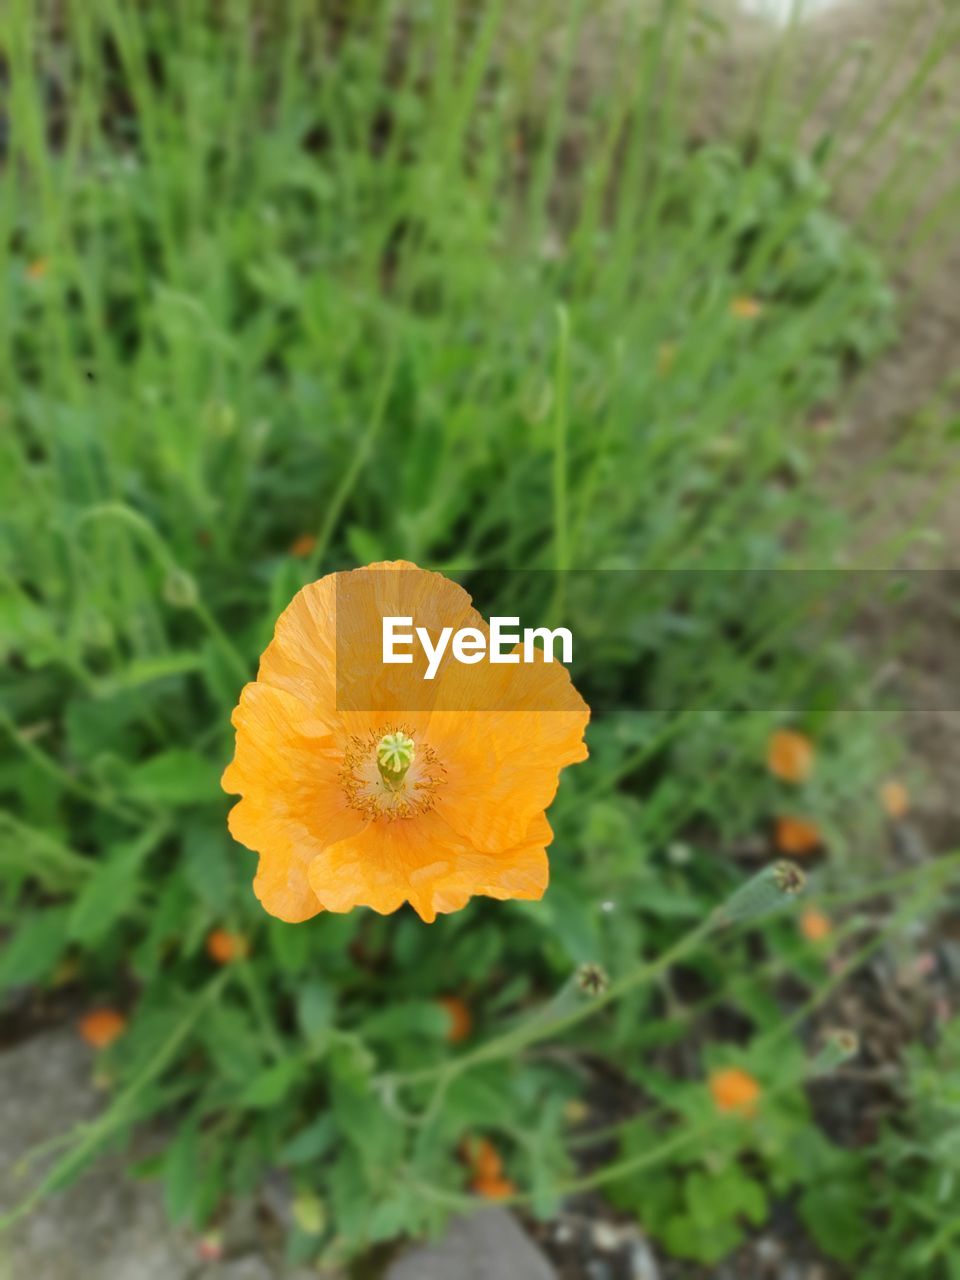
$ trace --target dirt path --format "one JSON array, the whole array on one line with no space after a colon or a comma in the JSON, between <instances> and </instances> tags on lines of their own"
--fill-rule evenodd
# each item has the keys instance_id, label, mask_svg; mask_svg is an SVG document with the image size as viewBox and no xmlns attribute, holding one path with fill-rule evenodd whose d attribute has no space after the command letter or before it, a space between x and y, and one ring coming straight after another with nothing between
<instances>
[{"instance_id":1,"label":"dirt path","mask_svg":"<svg viewBox=\"0 0 960 1280\"><path fill-rule=\"evenodd\" d=\"M934 41L945 10L929 0L866 0L824 15L811 25L808 75L822 55L818 52L872 37L879 61L890 67L883 92L871 103L832 166L838 207L870 233L871 211L886 200L892 177L899 174L902 228L891 246L903 313L899 341L859 382L846 409L847 428L827 481L828 493L841 504L850 480L895 448L902 460L885 471L858 513L868 554L867 564L899 563L926 569L907 616L879 618L880 638L908 621L912 632L908 656L890 676L906 708L904 735L926 778L918 798L924 833L936 853L960 846L960 808L956 791L960 770L960 571L960 539L960 200L960 23L954 15L950 40L939 58ZM915 106L878 133L923 61L938 58ZM853 69L839 77L821 110L840 115L855 91ZM890 554L891 542L909 528L918 532L915 542ZM815 117L806 133L822 132L823 120Z\"/></svg>"},{"instance_id":2,"label":"dirt path","mask_svg":"<svg viewBox=\"0 0 960 1280\"><path fill-rule=\"evenodd\" d=\"M820 481L825 500L843 509L857 527L849 562L874 568L904 566L924 571L906 615L879 609L864 640L868 649L887 646L909 623L909 652L885 671L888 686L905 708L904 733L909 754L925 779L917 796L924 835L935 852L960 847L960 808L955 790L960 773L960 15L935 0L852 0L813 17L791 36L781 66L802 144L811 151L831 135L835 136L826 167L837 209L879 248L890 268L900 303L900 335L889 351L860 375L836 410L837 444L826 459ZM744 101L756 88L783 34L769 23L740 15L729 2L723 10L731 24L730 37L717 51L701 93L700 119L707 134L743 122ZM920 72L926 74L923 89L901 104Z\"/></svg>"}]
</instances>

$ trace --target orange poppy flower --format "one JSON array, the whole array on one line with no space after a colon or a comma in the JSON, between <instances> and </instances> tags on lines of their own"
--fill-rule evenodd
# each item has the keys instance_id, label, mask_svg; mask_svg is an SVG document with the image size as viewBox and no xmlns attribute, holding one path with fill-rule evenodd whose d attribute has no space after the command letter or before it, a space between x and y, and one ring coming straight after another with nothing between
<instances>
[{"instance_id":1,"label":"orange poppy flower","mask_svg":"<svg viewBox=\"0 0 960 1280\"><path fill-rule=\"evenodd\" d=\"M308 533L301 533L293 542L289 548L289 554L298 558L304 558L310 555L316 545L316 536Z\"/></svg>"},{"instance_id":2,"label":"orange poppy flower","mask_svg":"<svg viewBox=\"0 0 960 1280\"><path fill-rule=\"evenodd\" d=\"M206 940L206 949L210 957L218 964L225 965L244 957L249 953L249 944L246 938L239 934L233 933L223 928L216 928L210 932Z\"/></svg>"},{"instance_id":3,"label":"orange poppy flower","mask_svg":"<svg viewBox=\"0 0 960 1280\"><path fill-rule=\"evenodd\" d=\"M762 1090L756 1079L741 1069L733 1067L714 1071L709 1078L709 1089L715 1106L721 1113L736 1112L745 1115L753 1115Z\"/></svg>"},{"instance_id":4,"label":"orange poppy flower","mask_svg":"<svg viewBox=\"0 0 960 1280\"><path fill-rule=\"evenodd\" d=\"M801 914L799 922L800 931L806 939L812 942L820 942L829 936L832 931L832 925L830 920L825 914L811 907Z\"/></svg>"},{"instance_id":5,"label":"orange poppy flower","mask_svg":"<svg viewBox=\"0 0 960 1280\"><path fill-rule=\"evenodd\" d=\"M548 883L547 847L553 836L544 811L554 798L561 768L587 757L583 734L590 713L562 665L536 650L533 661L510 665L445 662L427 683L425 654L414 651L411 665L383 664L383 618L410 617L435 643L442 628L475 628L489 641L489 630L461 586L402 561L326 576L302 589L279 618L273 640L262 656L257 680L246 686L233 716L237 753L223 775L223 789L243 797L230 813L229 827L236 840L261 854L253 890L268 912L286 921L304 921L324 909L343 913L363 904L386 915L408 901L425 922L463 907L475 893L502 899L540 899Z\"/></svg>"},{"instance_id":6,"label":"orange poppy flower","mask_svg":"<svg viewBox=\"0 0 960 1280\"><path fill-rule=\"evenodd\" d=\"M462 1154L470 1168L475 1180L493 1180L500 1177L503 1171L503 1161L497 1149L488 1138L466 1138L462 1147Z\"/></svg>"},{"instance_id":7,"label":"orange poppy flower","mask_svg":"<svg viewBox=\"0 0 960 1280\"><path fill-rule=\"evenodd\" d=\"M887 815L894 820L903 818L910 809L910 798L907 789L900 781L890 780L883 784L880 790L881 803Z\"/></svg>"},{"instance_id":8,"label":"orange poppy flower","mask_svg":"<svg viewBox=\"0 0 960 1280\"><path fill-rule=\"evenodd\" d=\"M757 317L763 312L763 305L759 300L751 296L741 295L735 297L731 300L729 309L732 316L742 319L752 319Z\"/></svg>"},{"instance_id":9,"label":"orange poppy flower","mask_svg":"<svg viewBox=\"0 0 960 1280\"><path fill-rule=\"evenodd\" d=\"M500 1200L508 1198L516 1194L516 1187L514 1183L501 1176L489 1178L478 1178L473 1181L471 1186L474 1193L484 1198L494 1200Z\"/></svg>"},{"instance_id":10,"label":"orange poppy flower","mask_svg":"<svg viewBox=\"0 0 960 1280\"><path fill-rule=\"evenodd\" d=\"M783 853L796 856L811 853L822 845L822 838L818 828L811 822L805 819L793 816L781 816L776 820L775 833L775 842L778 849Z\"/></svg>"},{"instance_id":11,"label":"orange poppy flower","mask_svg":"<svg viewBox=\"0 0 960 1280\"><path fill-rule=\"evenodd\" d=\"M461 998L454 996L445 996L439 998L437 1002L442 1006L449 1016L450 1023L447 1038L450 1043L457 1044L468 1038L472 1029L472 1017L469 1007Z\"/></svg>"},{"instance_id":12,"label":"orange poppy flower","mask_svg":"<svg viewBox=\"0 0 960 1280\"><path fill-rule=\"evenodd\" d=\"M115 1041L125 1030L127 1021L123 1014L112 1008L104 1007L90 1011L79 1020L78 1029L81 1036L88 1044L97 1049L105 1048Z\"/></svg>"},{"instance_id":13,"label":"orange poppy flower","mask_svg":"<svg viewBox=\"0 0 960 1280\"><path fill-rule=\"evenodd\" d=\"M469 1138L463 1144L462 1153L472 1171L471 1188L477 1194L488 1199L502 1199L515 1194L516 1188L514 1184L503 1176L503 1162L499 1152L487 1138Z\"/></svg>"},{"instance_id":14,"label":"orange poppy flower","mask_svg":"<svg viewBox=\"0 0 960 1280\"><path fill-rule=\"evenodd\" d=\"M49 263L47 258L42 257L31 261L27 266L25 272L28 279L32 281L36 281L41 279L47 274Z\"/></svg>"},{"instance_id":15,"label":"orange poppy flower","mask_svg":"<svg viewBox=\"0 0 960 1280\"><path fill-rule=\"evenodd\" d=\"M767 762L770 772L782 780L791 783L799 783L805 781L812 773L815 757L813 745L805 735L792 730L778 730L771 735L768 743Z\"/></svg>"}]
</instances>

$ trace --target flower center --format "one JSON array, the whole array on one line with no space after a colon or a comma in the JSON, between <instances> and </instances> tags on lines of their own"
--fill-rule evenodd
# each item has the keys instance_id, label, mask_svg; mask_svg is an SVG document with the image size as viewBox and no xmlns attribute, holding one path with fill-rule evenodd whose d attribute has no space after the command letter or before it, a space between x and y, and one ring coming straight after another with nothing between
<instances>
[{"instance_id":1,"label":"flower center","mask_svg":"<svg viewBox=\"0 0 960 1280\"><path fill-rule=\"evenodd\" d=\"M398 728L381 735L374 731L366 737L355 736L350 739L339 776L348 804L371 818L391 820L410 817L429 811L433 806L436 792L443 780L444 771L433 749L427 745L417 743L405 729Z\"/></svg>"},{"instance_id":2,"label":"flower center","mask_svg":"<svg viewBox=\"0 0 960 1280\"><path fill-rule=\"evenodd\" d=\"M415 757L415 745L413 739L400 730L383 736L377 745L376 754L377 763L381 776L388 787L395 790L400 787Z\"/></svg>"}]
</instances>

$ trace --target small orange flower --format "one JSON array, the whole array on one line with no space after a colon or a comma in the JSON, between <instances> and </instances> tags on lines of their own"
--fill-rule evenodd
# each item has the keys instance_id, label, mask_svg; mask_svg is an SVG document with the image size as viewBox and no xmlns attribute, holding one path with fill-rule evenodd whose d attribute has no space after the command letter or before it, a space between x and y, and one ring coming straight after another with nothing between
<instances>
[{"instance_id":1,"label":"small orange flower","mask_svg":"<svg viewBox=\"0 0 960 1280\"><path fill-rule=\"evenodd\" d=\"M716 1108L721 1112L735 1112L745 1115L754 1115L762 1090L756 1079L741 1069L733 1067L714 1071L709 1078L709 1088Z\"/></svg>"},{"instance_id":2,"label":"small orange flower","mask_svg":"<svg viewBox=\"0 0 960 1280\"><path fill-rule=\"evenodd\" d=\"M239 934L231 932L221 927L211 931L206 940L206 949L209 956L218 964L225 965L249 955L249 944L246 938Z\"/></svg>"},{"instance_id":3,"label":"small orange flower","mask_svg":"<svg viewBox=\"0 0 960 1280\"><path fill-rule=\"evenodd\" d=\"M768 741L767 756L768 768L773 775L786 782L797 783L805 781L812 773L815 757L813 745L805 735L792 730L778 730L773 733Z\"/></svg>"},{"instance_id":4,"label":"small orange flower","mask_svg":"<svg viewBox=\"0 0 960 1280\"><path fill-rule=\"evenodd\" d=\"M882 785L880 792L881 803L887 815L894 820L902 819L910 809L910 799L909 794L904 784L896 780L889 780Z\"/></svg>"},{"instance_id":5,"label":"small orange flower","mask_svg":"<svg viewBox=\"0 0 960 1280\"><path fill-rule=\"evenodd\" d=\"M814 943L822 941L832 933L832 924L830 920L825 914L813 908L809 908L800 915L799 925L801 932L806 939Z\"/></svg>"},{"instance_id":6,"label":"small orange flower","mask_svg":"<svg viewBox=\"0 0 960 1280\"><path fill-rule=\"evenodd\" d=\"M119 1011L108 1007L102 1007L89 1012L79 1020L78 1029L81 1036L88 1044L97 1049L105 1048L115 1041L126 1029L127 1019Z\"/></svg>"},{"instance_id":7,"label":"small orange flower","mask_svg":"<svg viewBox=\"0 0 960 1280\"><path fill-rule=\"evenodd\" d=\"M49 265L48 259L44 257L40 257L30 262L25 269L25 273L28 279L32 281L36 281L42 279L47 273Z\"/></svg>"},{"instance_id":8,"label":"small orange flower","mask_svg":"<svg viewBox=\"0 0 960 1280\"><path fill-rule=\"evenodd\" d=\"M362 905L387 915L408 901L425 922L463 907L472 895L538 901L546 889L549 871L546 850L553 834L545 816L564 766L587 758L583 735L590 714L563 665L536 651L535 661L509 665L443 663L429 686L424 684L426 658L416 651L412 665L383 665L383 617L411 617L434 637L444 628L477 630L489 645L489 629L460 585L406 562L394 562L328 576L302 589L278 620L273 640L262 656L257 680L245 687L233 716L237 753L223 775L223 789L243 797L230 813L228 826L235 839L261 854L253 890L269 914L290 922L303 921L324 910L344 913Z\"/></svg>"},{"instance_id":9,"label":"small orange flower","mask_svg":"<svg viewBox=\"0 0 960 1280\"><path fill-rule=\"evenodd\" d=\"M759 300L751 296L739 295L731 300L729 309L732 316L742 319L753 319L759 316L763 310L763 305Z\"/></svg>"},{"instance_id":10,"label":"small orange flower","mask_svg":"<svg viewBox=\"0 0 960 1280\"><path fill-rule=\"evenodd\" d=\"M460 998L456 996L445 996L439 998L437 1002L442 1006L449 1016L450 1023L447 1038L450 1043L459 1044L469 1037L472 1029L472 1016L468 1005Z\"/></svg>"},{"instance_id":11,"label":"small orange flower","mask_svg":"<svg viewBox=\"0 0 960 1280\"><path fill-rule=\"evenodd\" d=\"M514 1183L501 1176L489 1178L478 1178L473 1181L471 1186L474 1193L484 1198L492 1200L503 1200L516 1194L516 1187Z\"/></svg>"},{"instance_id":12,"label":"small orange flower","mask_svg":"<svg viewBox=\"0 0 960 1280\"><path fill-rule=\"evenodd\" d=\"M317 539L315 535L307 533L301 533L293 542L289 548L289 554L298 558L307 558L315 548Z\"/></svg>"},{"instance_id":13,"label":"small orange flower","mask_svg":"<svg viewBox=\"0 0 960 1280\"><path fill-rule=\"evenodd\" d=\"M216 1262L222 1260L224 1253L224 1243L221 1231L214 1230L206 1233L200 1237L196 1244L195 1252L197 1259L201 1262Z\"/></svg>"},{"instance_id":14,"label":"small orange flower","mask_svg":"<svg viewBox=\"0 0 960 1280\"><path fill-rule=\"evenodd\" d=\"M489 1139L468 1137L464 1140L461 1150L462 1155L476 1179L495 1179L503 1173L503 1163L500 1154Z\"/></svg>"},{"instance_id":15,"label":"small orange flower","mask_svg":"<svg viewBox=\"0 0 960 1280\"><path fill-rule=\"evenodd\" d=\"M780 852L790 855L801 855L813 852L821 846L822 838L818 828L811 822L805 819L793 816L781 816L776 820L775 835L775 843Z\"/></svg>"},{"instance_id":16,"label":"small orange flower","mask_svg":"<svg viewBox=\"0 0 960 1280\"><path fill-rule=\"evenodd\" d=\"M503 1176L503 1163L500 1154L491 1142L485 1138L468 1138L463 1145L463 1155L470 1167L472 1175L471 1187L476 1194L491 1199L501 1199L513 1195L516 1189L513 1183Z\"/></svg>"}]
</instances>

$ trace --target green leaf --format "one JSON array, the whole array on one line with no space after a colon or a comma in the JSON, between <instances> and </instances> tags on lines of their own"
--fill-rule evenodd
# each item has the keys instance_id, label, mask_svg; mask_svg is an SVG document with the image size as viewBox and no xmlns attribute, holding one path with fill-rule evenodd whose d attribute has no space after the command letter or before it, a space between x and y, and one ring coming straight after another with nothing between
<instances>
[{"instance_id":1,"label":"green leaf","mask_svg":"<svg viewBox=\"0 0 960 1280\"><path fill-rule=\"evenodd\" d=\"M301 989L298 996L297 1011L299 1025L308 1039L315 1039L332 1025L336 1003L335 993L328 984L317 978L307 982Z\"/></svg>"},{"instance_id":2,"label":"green leaf","mask_svg":"<svg viewBox=\"0 0 960 1280\"><path fill-rule=\"evenodd\" d=\"M261 1109L273 1107L287 1096L297 1086L305 1068L305 1064L302 1060L294 1058L282 1061L266 1069L253 1079L249 1085L241 1094L237 1105L242 1108Z\"/></svg>"},{"instance_id":3,"label":"green leaf","mask_svg":"<svg viewBox=\"0 0 960 1280\"><path fill-rule=\"evenodd\" d=\"M99 865L75 901L69 916L67 927L68 936L73 940L89 945L101 939L117 921L127 914L137 898L140 872L144 860L157 842L158 834L154 829L139 839L113 847L109 859Z\"/></svg>"},{"instance_id":4,"label":"green leaf","mask_svg":"<svg viewBox=\"0 0 960 1280\"><path fill-rule=\"evenodd\" d=\"M183 749L175 748L159 753L130 770L128 785L131 793L138 798L159 806L192 804L212 801L219 796L218 771L212 762L195 752Z\"/></svg>"},{"instance_id":5,"label":"green leaf","mask_svg":"<svg viewBox=\"0 0 960 1280\"><path fill-rule=\"evenodd\" d=\"M359 1152L354 1146L346 1146L330 1166L328 1173L332 1205L338 1232L351 1247L365 1241L370 1196L368 1184Z\"/></svg>"},{"instance_id":6,"label":"green leaf","mask_svg":"<svg viewBox=\"0 0 960 1280\"><path fill-rule=\"evenodd\" d=\"M203 655L199 652L187 651L132 661L103 682L103 687L109 690L133 688L159 680L191 673L200 670L203 664Z\"/></svg>"},{"instance_id":7,"label":"green leaf","mask_svg":"<svg viewBox=\"0 0 960 1280\"><path fill-rule=\"evenodd\" d=\"M347 542L352 555L358 564L366 564L381 561L387 558L387 554L382 537L358 525L350 525L346 531Z\"/></svg>"},{"instance_id":8,"label":"green leaf","mask_svg":"<svg viewBox=\"0 0 960 1280\"><path fill-rule=\"evenodd\" d=\"M336 1057L331 1084L332 1111L339 1129L347 1141L356 1149L367 1177L374 1184L380 1184L389 1174L402 1146L402 1136L397 1119L386 1111L379 1097L373 1092L366 1072L358 1070L356 1054L342 1053Z\"/></svg>"},{"instance_id":9,"label":"green leaf","mask_svg":"<svg viewBox=\"0 0 960 1280\"><path fill-rule=\"evenodd\" d=\"M23 919L12 939L6 946L0 959L0 988L22 985L37 981L49 975L63 952L67 939L66 929L67 909L57 907L32 914Z\"/></svg>"},{"instance_id":10,"label":"green leaf","mask_svg":"<svg viewBox=\"0 0 960 1280\"><path fill-rule=\"evenodd\" d=\"M221 1002L211 1006L197 1030L219 1074L226 1080L242 1086L255 1079L263 1068L263 1051L260 1037L246 1009Z\"/></svg>"},{"instance_id":11,"label":"green leaf","mask_svg":"<svg viewBox=\"0 0 960 1280\"><path fill-rule=\"evenodd\" d=\"M443 1118L453 1134L483 1126L489 1122L490 1117L507 1111L510 1100L505 1086L506 1082L502 1074L488 1069L487 1071L477 1070L457 1076L449 1087L445 1100Z\"/></svg>"},{"instance_id":12,"label":"green leaf","mask_svg":"<svg viewBox=\"0 0 960 1280\"><path fill-rule=\"evenodd\" d=\"M662 1229L658 1228L657 1233L671 1253L681 1258L690 1258L706 1264L716 1263L735 1248L741 1241L743 1234L732 1222L720 1222L707 1228L686 1214L679 1214L667 1220Z\"/></svg>"},{"instance_id":13,"label":"green leaf","mask_svg":"<svg viewBox=\"0 0 960 1280\"><path fill-rule=\"evenodd\" d=\"M181 1223L192 1219L199 1183L198 1135L196 1123L192 1121L181 1125L176 1137L167 1150L163 1171L164 1198L168 1214L174 1222Z\"/></svg>"},{"instance_id":14,"label":"green leaf","mask_svg":"<svg viewBox=\"0 0 960 1280\"><path fill-rule=\"evenodd\" d=\"M114 923L126 914L137 895L137 867L122 859L115 858L100 866L76 899L67 921L67 932L70 939L89 945L95 943L107 933Z\"/></svg>"},{"instance_id":15,"label":"green leaf","mask_svg":"<svg viewBox=\"0 0 960 1280\"><path fill-rule=\"evenodd\" d=\"M271 918L268 923L268 933L271 951L281 971L288 974L297 974L302 972L308 962L312 941L309 929L303 925L296 925Z\"/></svg>"},{"instance_id":16,"label":"green leaf","mask_svg":"<svg viewBox=\"0 0 960 1280\"><path fill-rule=\"evenodd\" d=\"M392 1041L412 1036L420 1040L424 1038L440 1041L446 1037L450 1023L449 1016L444 1008L435 1001L406 1000L397 1002L372 1014L362 1023L361 1032L366 1039Z\"/></svg>"},{"instance_id":17,"label":"green leaf","mask_svg":"<svg viewBox=\"0 0 960 1280\"><path fill-rule=\"evenodd\" d=\"M309 1163L324 1155L332 1146L337 1136L337 1132L331 1115L324 1114L296 1134L278 1153L277 1160L280 1165L299 1165Z\"/></svg>"},{"instance_id":18,"label":"green leaf","mask_svg":"<svg viewBox=\"0 0 960 1280\"><path fill-rule=\"evenodd\" d=\"M226 708L232 707L238 699L240 690L237 673L225 655L221 646L211 637L204 642L202 649L202 676L207 689L214 700Z\"/></svg>"},{"instance_id":19,"label":"green leaf","mask_svg":"<svg viewBox=\"0 0 960 1280\"><path fill-rule=\"evenodd\" d=\"M864 1248L870 1238L869 1214L871 1206L870 1186L864 1179L856 1180L834 1180L810 1186L801 1195L798 1205L800 1216L821 1248L827 1253L843 1262L852 1262Z\"/></svg>"},{"instance_id":20,"label":"green leaf","mask_svg":"<svg viewBox=\"0 0 960 1280\"><path fill-rule=\"evenodd\" d=\"M400 1184L393 1189L387 1198L374 1205L367 1224L367 1239L372 1243L393 1240L401 1236L415 1234L419 1220L420 1198L413 1189Z\"/></svg>"},{"instance_id":21,"label":"green leaf","mask_svg":"<svg viewBox=\"0 0 960 1280\"><path fill-rule=\"evenodd\" d=\"M136 696L128 693L119 693L95 698L73 698L66 707L65 720L68 747L71 755L78 760L87 762L104 752L117 753L126 756L136 750L138 743L135 723L142 711L142 704Z\"/></svg>"},{"instance_id":22,"label":"green leaf","mask_svg":"<svg viewBox=\"0 0 960 1280\"><path fill-rule=\"evenodd\" d=\"M141 979L152 980L160 968L164 952L174 940L181 940L184 932L184 923L197 909L188 887L182 877L169 877L163 885L149 915L149 927L145 936L138 944L133 954L133 966L136 973Z\"/></svg>"},{"instance_id":23,"label":"green leaf","mask_svg":"<svg viewBox=\"0 0 960 1280\"><path fill-rule=\"evenodd\" d=\"M576 892L567 886L557 884L552 886L543 902L536 905L545 910L549 927L569 958L576 964L597 960L602 953L596 918L596 905L591 896Z\"/></svg>"},{"instance_id":24,"label":"green leaf","mask_svg":"<svg viewBox=\"0 0 960 1280\"><path fill-rule=\"evenodd\" d=\"M190 824L184 833L182 851L184 873L187 881L198 897L213 913L222 914L229 905L236 891L239 869L245 850L230 838L224 821L212 821L198 820ZM252 874L254 859L250 859L248 871Z\"/></svg>"}]
</instances>

